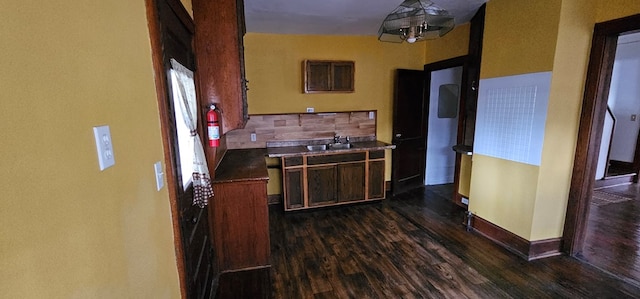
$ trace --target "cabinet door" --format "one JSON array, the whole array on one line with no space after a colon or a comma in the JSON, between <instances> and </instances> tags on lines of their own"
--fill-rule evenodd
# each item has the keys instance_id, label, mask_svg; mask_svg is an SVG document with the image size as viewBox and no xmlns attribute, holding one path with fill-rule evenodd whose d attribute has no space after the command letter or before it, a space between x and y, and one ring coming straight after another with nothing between
<instances>
[{"instance_id":1,"label":"cabinet door","mask_svg":"<svg viewBox=\"0 0 640 299\"><path fill-rule=\"evenodd\" d=\"M308 194L309 206L316 206L329 204L337 202L337 194L336 185L337 169L335 165L329 165L327 166L307 167Z\"/></svg>"},{"instance_id":2,"label":"cabinet door","mask_svg":"<svg viewBox=\"0 0 640 299\"><path fill-rule=\"evenodd\" d=\"M338 191L338 202L344 202L360 200L365 200L365 162L357 163L339 164L337 167L338 177L337 181Z\"/></svg>"},{"instance_id":3,"label":"cabinet door","mask_svg":"<svg viewBox=\"0 0 640 299\"><path fill-rule=\"evenodd\" d=\"M368 199L380 199L385 198L385 176L384 178L385 170L385 161L370 161L369 164L369 172L368 176L369 182Z\"/></svg>"},{"instance_id":4,"label":"cabinet door","mask_svg":"<svg viewBox=\"0 0 640 299\"><path fill-rule=\"evenodd\" d=\"M302 168L295 168L293 169L286 169L284 172L284 194L285 210L300 208L304 207L304 193L303 176L303 172Z\"/></svg>"}]
</instances>

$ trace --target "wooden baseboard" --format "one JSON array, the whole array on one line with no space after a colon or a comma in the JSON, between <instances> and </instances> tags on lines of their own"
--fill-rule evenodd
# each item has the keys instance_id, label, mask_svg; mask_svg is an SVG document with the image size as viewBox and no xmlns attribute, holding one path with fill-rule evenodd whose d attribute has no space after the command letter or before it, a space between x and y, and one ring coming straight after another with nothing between
<instances>
[{"instance_id":1,"label":"wooden baseboard","mask_svg":"<svg viewBox=\"0 0 640 299\"><path fill-rule=\"evenodd\" d=\"M472 228L477 232L526 260L530 261L533 260L553 256L560 255L561 242L561 238L556 238L534 241L529 241L506 230L492 223L474 215L471 222Z\"/></svg>"},{"instance_id":2,"label":"wooden baseboard","mask_svg":"<svg viewBox=\"0 0 640 299\"><path fill-rule=\"evenodd\" d=\"M280 204L282 201L282 195L280 194L271 194L273 195L268 195L268 203L269 205L276 204Z\"/></svg>"},{"instance_id":3,"label":"wooden baseboard","mask_svg":"<svg viewBox=\"0 0 640 299\"><path fill-rule=\"evenodd\" d=\"M629 174L625 175L621 175L609 177L595 181L594 188L597 189L609 187L619 185L629 184L633 183L636 175L634 174Z\"/></svg>"}]
</instances>

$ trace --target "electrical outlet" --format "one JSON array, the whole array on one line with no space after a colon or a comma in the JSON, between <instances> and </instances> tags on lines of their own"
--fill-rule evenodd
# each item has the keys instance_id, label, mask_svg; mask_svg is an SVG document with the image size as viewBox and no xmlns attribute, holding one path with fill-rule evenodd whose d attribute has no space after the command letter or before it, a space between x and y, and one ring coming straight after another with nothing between
<instances>
[{"instance_id":1,"label":"electrical outlet","mask_svg":"<svg viewBox=\"0 0 640 299\"><path fill-rule=\"evenodd\" d=\"M463 197L462 196L461 201L463 204L468 205L469 203L469 199L465 197Z\"/></svg>"},{"instance_id":2,"label":"electrical outlet","mask_svg":"<svg viewBox=\"0 0 640 299\"><path fill-rule=\"evenodd\" d=\"M101 171L105 169L114 165L115 161L112 142L109 126L105 126L93 127L95 141L97 150L99 166Z\"/></svg>"},{"instance_id":3,"label":"electrical outlet","mask_svg":"<svg viewBox=\"0 0 640 299\"><path fill-rule=\"evenodd\" d=\"M307 109L306 107L306 112L308 113L312 113L316 110L312 107L308 107Z\"/></svg>"},{"instance_id":4,"label":"electrical outlet","mask_svg":"<svg viewBox=\"0 0 640 299\"><path fill-rule=\"evenodd\" d=\"M256 142L257 138L256 133L251 133L250 135L250 139L252 142Z\"/></svg>"}]
</instances>

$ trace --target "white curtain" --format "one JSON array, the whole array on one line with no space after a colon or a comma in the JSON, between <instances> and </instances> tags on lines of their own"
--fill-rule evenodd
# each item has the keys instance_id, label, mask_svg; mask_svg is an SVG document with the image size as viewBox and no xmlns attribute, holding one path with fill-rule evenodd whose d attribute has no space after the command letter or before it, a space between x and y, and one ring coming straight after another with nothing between
<instances>
[{"instance_id":1,"label":"white curtain","mask_svg":"<svg viewBox=\"0 0 640 299\"><path fill-rule=\"evenodd\" d=\"M203 209L208 203L208 199L214 195L202 143L197 131L197 105L193 72L179 63L175 60L171 58L171 77L173 96L180 103L179 108L174 108L180 111L185 124L190 129L190 135L193 140L193 169L192 178L194 193L193 200L193 204Z\"/></svg>"}]
</instances>

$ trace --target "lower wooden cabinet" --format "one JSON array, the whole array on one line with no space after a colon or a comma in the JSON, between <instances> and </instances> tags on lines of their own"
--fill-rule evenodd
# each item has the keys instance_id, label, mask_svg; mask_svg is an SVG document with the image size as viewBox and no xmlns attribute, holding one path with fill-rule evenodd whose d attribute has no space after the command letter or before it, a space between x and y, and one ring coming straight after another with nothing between
<instances>
[{"instance_id":1,"label":"lower wooden cabinet","mask_svg":"<svg viewBox=\"0 0 640 299\"><path fill-rule=\"evenodd\" d=\"M323 165L321 166L307 167L308 205L311 206L315 206L331 204L337 202L336 176L337 177L335 165Z\"/></svg>"},{"instance_id":2,"label":"lower wooden cabinet","mask_svg":"<svg viewBox=\"0 0 640 299\"><path fill-rule=\"evenodd\" d=\"M287 211L342 204L377 199L384 199L385 195L384 184L384 173L385 169L384 150L377 151L367 151L340 153L331 153L320 155L307 155L282 158L283 174L284 206Z\"/></svg>"},{"instance_id":3,"label":"lower wooden cabinet","mask_svg":"<svg viewBox=\"0 0 640 299\"><path fill-rule=\"evenodd\" d=\"M361 200L365 200L365 180L366 164L363 162L359 163L355 163L341 164L337 166L338 174L337 184L338 202L348 202Z\"/></svg>"}]
</instances>

